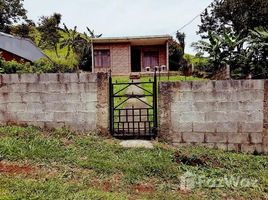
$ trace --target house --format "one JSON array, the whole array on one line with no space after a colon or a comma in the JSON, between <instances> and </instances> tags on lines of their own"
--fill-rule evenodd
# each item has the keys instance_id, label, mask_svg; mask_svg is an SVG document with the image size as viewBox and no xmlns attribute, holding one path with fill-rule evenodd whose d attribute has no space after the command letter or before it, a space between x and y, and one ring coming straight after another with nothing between
<instances>
[{"instance_id":1,"label":"house","mask_svg":"<svg viewBox=\"0 0 268 200\"><path fill-rule=\"evenodd\" d=\"M12 35L0 32L0 52L3 59L7 61L15 60L19 62L33 62L39 60L40 58L47 57L42 52L30 39L26 38L17 37Z\"/></svg>"},{"instance_id":2,"label":"house","mask_svg":"<svg viewBox=\"0 0 268 200\"><path fill-rule=\"evenodd\" d=\"M94 38L92 42L92 72L107 72L111 70L113 74L128 74L132 72L144 72L153 71L156 66L163 71L169 71L168 41L173 38L168 35L160 35L158 36L127 37L100 38Z\"/></svg>"}]
</instances>

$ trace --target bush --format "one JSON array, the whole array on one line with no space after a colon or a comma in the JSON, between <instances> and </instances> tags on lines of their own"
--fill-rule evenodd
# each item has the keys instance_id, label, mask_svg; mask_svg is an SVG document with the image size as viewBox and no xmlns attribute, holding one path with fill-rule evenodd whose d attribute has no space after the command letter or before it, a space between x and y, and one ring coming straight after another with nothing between
<instances>
[{"instance_id":1,"label":"bush","mask_svg":"<svg viewBox=\"0 0 268 200\"><path fill-rule=\"evenodd\" d=\"M0 58L0 73L3 74L22 73L54 73L63 72L61 73L69 72L73 72L75 71L75 67L73 66L62 64L57 64L46 58L44 59L40 59L39 61L32 63L27 62L25 63L22 62L20 63L14 60L12 61L6 61Z\"/></svg>"},{"instance_id":2,"label":"bush","mask_svg":"<svg viewBox=\"0 0 268 200\"><path fill-rule=\"evenodd\" d=\"M60 72L62 73L73 72L75 71L75 67L73 66L60 63L55 63L48 59L40 59L40 60L34 63L35 72L38 73L56 73Z\"/></svg>"}]
</instances>

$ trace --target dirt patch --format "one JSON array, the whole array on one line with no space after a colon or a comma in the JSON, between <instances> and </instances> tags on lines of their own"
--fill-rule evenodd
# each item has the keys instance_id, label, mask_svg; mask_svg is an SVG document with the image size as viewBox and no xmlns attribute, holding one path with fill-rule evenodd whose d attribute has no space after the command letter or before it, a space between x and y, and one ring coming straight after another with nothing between
<instances>
[{"instance_id":1,"label":"dirt patch","mask_svg":"<svg viewBox=\"0 0 268 200\"><path fill-rule=\"evenodd\" d=\"M155 191L155 187L153 185L149 184L136 184L132 186L132 189L137 193L151 193Z\"/></svg>"},{"instance_id":2,"label":"dirt patch","mask_svg":"<svg viewBox=\"0 0 268 200\"><path fill-rule=\"evenodd\" d=\"M113 190L113 186L112 182L108 181L103 181L96 179L95 179L91 181L91 185L96 188L103 190L101 191L109 192Z\"/></svg>"},{"instance_id":3,"label":"dirt patch","mask_svg":"<svg viewBox=\"0 0 268 200\"><path fill-rule=\"evenodd\" d=\"M180 152L175 152L174 156L173 157L173 161L177 163L182 164L193 166L208 166L222 168L223 166L219 161L214 158L210 157L207 155L195 156L197 155L187 155Z\"/></svg>"},{"instance_id":4,"label":"dirt patch","mask_svg":"<svg viewBox=\"0 0 268 200\"><path fill-rule=\"evenodd\" d=\"M17 174L29 174L33 172L34 170L34 168L30 166L26 166L12 165L6 164L2 162L0 162L0 173Z\"/></svg>"}]
</instances>

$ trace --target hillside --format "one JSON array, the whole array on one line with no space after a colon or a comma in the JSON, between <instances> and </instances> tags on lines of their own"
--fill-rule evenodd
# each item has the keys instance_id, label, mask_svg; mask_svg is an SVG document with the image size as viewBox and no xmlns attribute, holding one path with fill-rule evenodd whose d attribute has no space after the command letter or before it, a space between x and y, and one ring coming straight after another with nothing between
<instances>
[{"instance_id":1,"label":"hillside","mask_svg":"<svg viewBox=\"0 0 268 200\"><path fill-rule=\"evenodd\" d=\"M176 148L160 143L154 142L154 149L125 149L120 146L118 140L102 138L91 133L76 133L63 129L51 131L30 127L25 128L13 126L0 127L0 199L109 199L113 200L122 199L160 199L198 199L267 199L268 177L268 157L231 153L199 147L190 147ZM181 184L183 180L182 177L190 173L195 176L195 180L204 180L187 191ZM249 185L244 184L249 181Z\"/></svg>"},{"instance_id":2,"label":"hillside","mask_svg":"<svg viewBox=\"0 0 268 200\"><path fill-rule=\"evenodd\" d=\"M59 64L71 66L77 65L78 63L76 55L71 51L71 52L67 59L66 57L67 51L67 47L65 47L62 49L61 50L58 44L58 57L54 49L42 49L42 50L51 60L57 64ZM39 31L35 28L31 28L30 37L33 38L33 39L37 46L38 45L40 40L40 35ZM60 35L61 33L62 38L66 38L68 36L64 32L60 30Z\"/></svg>"}]
</instances>

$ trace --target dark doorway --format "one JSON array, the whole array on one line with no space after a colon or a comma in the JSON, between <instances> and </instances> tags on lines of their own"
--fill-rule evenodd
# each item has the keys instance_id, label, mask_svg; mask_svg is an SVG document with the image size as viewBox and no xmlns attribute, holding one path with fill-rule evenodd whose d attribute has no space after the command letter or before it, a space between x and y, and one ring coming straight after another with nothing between
<instances>
[{"instance_id":1,"label":"dark doorway","mask_svg":"<svg viewBox=\"0 0 268 200\"><path fill-rule=\"evenodd\" d=\"M141 50L137 48L132 48L131 51L131 71L134 72L141 72Z\"/></svg>"}]
</instances>

